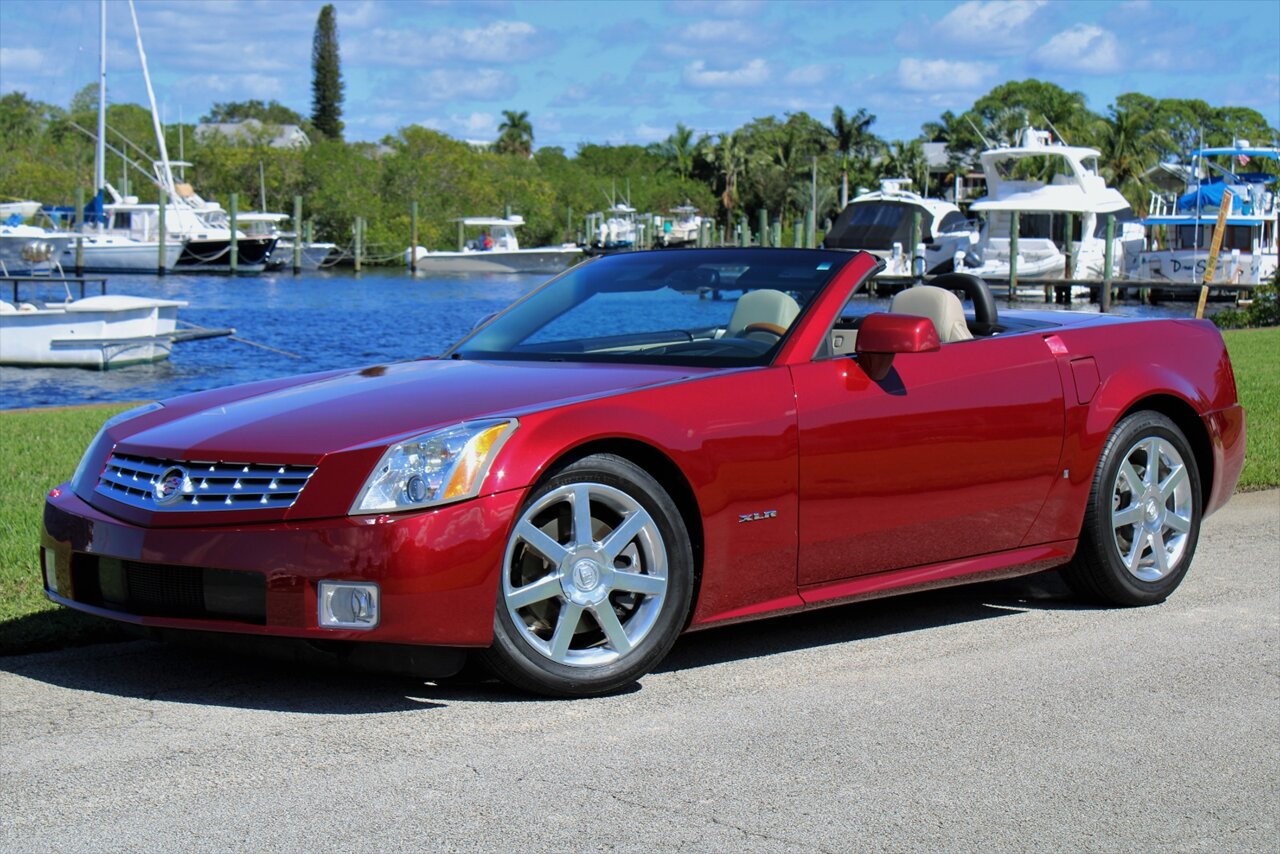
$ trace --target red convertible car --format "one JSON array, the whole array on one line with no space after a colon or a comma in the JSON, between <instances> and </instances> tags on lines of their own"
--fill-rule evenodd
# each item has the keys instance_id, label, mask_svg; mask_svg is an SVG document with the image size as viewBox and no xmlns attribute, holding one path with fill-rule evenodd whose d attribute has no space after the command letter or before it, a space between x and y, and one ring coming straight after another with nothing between
<instances>
[{"instance_id":1,"label":"red convertible car","mask_svg":"<svg viewBox=\"0 0 1280 854\"><path fill-rule=\"evenodd\" d=\"M858 295L880 263L870 254L829 250L699 249L605 256L571 269L483 323L440 357L273 380L164 400L110 419L90 446L72 480L49 493L40 556L48 597L66 606L151 628L301 638L327 650L412 648L420 665L442 677L458 670L469 650L516 687L554 695L596 695L629 684L658 664L681 632L878 596L1061 567L1077 592L1117 605L1157 604L1174 591L1189 569L1202 519L1230 497L1243 462L1244 420L1223 339L1210 322L1027 311L1000 312L980 279L953 274L900 293L886 313Z\"/></svg>"}]
</instances>

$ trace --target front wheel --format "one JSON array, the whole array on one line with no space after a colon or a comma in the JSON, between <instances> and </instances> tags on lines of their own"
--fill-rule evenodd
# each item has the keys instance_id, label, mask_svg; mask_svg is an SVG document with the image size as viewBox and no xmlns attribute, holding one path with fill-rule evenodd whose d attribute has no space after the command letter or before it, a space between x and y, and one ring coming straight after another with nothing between
<instances>
[{"instance_id":1,"label":"front wheel","mask_svg":"<svg viewBox=\"0 0 1280 854\"><path fill-rule=\"evenodd\" d=\"M517 687L552 696L589 696L616 690L648 672L667 654L682 627L692 598L693 560L686 527L673 501L653 478L631 462L617 456L601 454L587 457L566 467L535 489L520 511L506 549L495 614L493 646L483 654L486 662L497 675Z\"/></svg>"},{"instance_id":2,"label":"front wheel","mask_svg":"<svg viewBox=\"0 0 1280 854\"><path fill-rule=\"evenodd\" d=\"M1162 602L1180 583L1189 568L1197 543L1202 513L1200 476L1186 437L1172 421L1159 413L1144 411L1126 417L1114 429L1105 446L1095 475L1076 556L1063 571L1064 578L1076 591L1092 598L1119 605L1144 605Z\"/></svg>"}]
</instances>

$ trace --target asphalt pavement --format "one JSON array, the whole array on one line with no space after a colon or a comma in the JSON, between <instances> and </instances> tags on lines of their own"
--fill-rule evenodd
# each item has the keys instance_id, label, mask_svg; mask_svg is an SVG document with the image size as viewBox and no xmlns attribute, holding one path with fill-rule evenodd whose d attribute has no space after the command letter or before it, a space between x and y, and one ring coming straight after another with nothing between
<instances>
[{"instance_id":1,"label":"asphalt pavement","mask_svg":"<svg viewBox=\"0 0 1280 854\"><path fill-rule=\"evenodd\" d=\"M619 696L581 701L533 700L488 682L444 685L324 670L142 641L0 659L0 851L598 851L1280 851L1280 491L1240 495L1206 523L1191 575L1167 603L1152 608L1109 610L1083 606L1052 575L884 600L692 635L681 640L662 669Z\"/></svg>"}]
</instances>

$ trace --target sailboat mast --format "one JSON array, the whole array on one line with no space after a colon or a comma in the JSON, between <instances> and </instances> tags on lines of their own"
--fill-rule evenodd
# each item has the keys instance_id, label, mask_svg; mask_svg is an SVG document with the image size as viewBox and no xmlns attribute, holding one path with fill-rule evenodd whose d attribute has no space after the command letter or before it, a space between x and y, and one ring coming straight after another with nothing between
<instances>
[{"instance_id":1,"label":"sailboat mast","mask_svg":"<svg viewBox=\"0 0 1280 854\"><path fill-rule=\"evenodd\" d=\"M95 156L95 192L105 200L105 162L106 92L106 0L101 0L100 7L100 65L99 72L97 142ZM97 225L100 232L103 228L103 217L99 216Z\"/></svg>"},{"instance_id":2,"label":"sailboat mast","mask_svg":"<svg viewBox=\"0 0 1280 854\"><path fill-rule=\"evenodd\" d=\"M162 170L159 178L165 191L173 198L177 195L169 161L165 139L160 122L153 89L151 82L147 63L133 0L129 0L130 8L140 60L146 86L153 123L161 158L160 163Z\"/></svg>"}]
</instances>

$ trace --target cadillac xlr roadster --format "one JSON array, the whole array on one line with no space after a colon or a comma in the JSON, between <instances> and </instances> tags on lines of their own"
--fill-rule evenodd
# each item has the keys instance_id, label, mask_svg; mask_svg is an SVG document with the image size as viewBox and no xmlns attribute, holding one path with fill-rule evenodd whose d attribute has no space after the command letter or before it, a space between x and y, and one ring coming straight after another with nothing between
<instances>
[{"instance_id":1,"label":"cadillac xlr roadster","mask_svg":"<svg viewBox=\"0 0 1280 854\"><path fill-rule=\"evenodd\" d=\"M867 253L822 250L700 249L614 255L587 262L538 287L438 357L267 381L158 401L108 420L71 479L48 494L40 556L47 596L63 605L163 632L215 632L293 638L322 649L412 650L422 668L440 677L458 671L469 652L514 686L551 695L597 695L631 683L661 662L681 632L839 603L1060 567L1077 593L1118 606L1160 603L1180 584L1191 564L1202 520L1230 497L1243 463L1244 419L1223 338L1208 321L1139 319L1066 312L1000 311L981 280L955 273L903 291L884 312L859 294L880 263Z\"/></svg>"}]
</instances>

